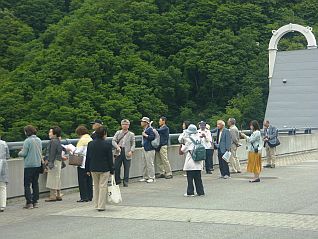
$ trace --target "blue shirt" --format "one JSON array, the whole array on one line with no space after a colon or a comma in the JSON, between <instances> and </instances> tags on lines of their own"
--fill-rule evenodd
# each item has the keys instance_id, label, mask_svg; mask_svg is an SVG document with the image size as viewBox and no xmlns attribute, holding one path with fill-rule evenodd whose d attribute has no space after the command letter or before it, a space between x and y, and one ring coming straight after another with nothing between
<instances>
[{"instance_id":1,"label":"blue shirt","mask_svg":"<svg viewBox=\"0 0 318 239\"><path fill-rule=\"evenodd\" d=\"M169 139L169 127L166 125L161 126L158 130L157 128L157 130L160 136L160 146L163 146L168 145Z\"/></svg>"}]
</instances>

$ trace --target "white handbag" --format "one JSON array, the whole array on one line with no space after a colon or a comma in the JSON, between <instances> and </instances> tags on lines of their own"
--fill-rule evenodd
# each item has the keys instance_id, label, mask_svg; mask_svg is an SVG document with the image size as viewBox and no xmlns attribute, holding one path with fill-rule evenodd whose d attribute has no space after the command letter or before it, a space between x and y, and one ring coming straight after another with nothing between
<instances>
[{"instance_id":1,"label":"white handbag","mask_svg":"<svg viewBox=\"0 0 318 239\"><path fill-rule=\"evenodd\" d=\"M122 202L122 198L120 190L119 185L116 185L115 179L113 174L111 177L111 183L109 187L108 185L108 190L107 199L109 203L118 204Z\"/></svg>"}]
</instances>

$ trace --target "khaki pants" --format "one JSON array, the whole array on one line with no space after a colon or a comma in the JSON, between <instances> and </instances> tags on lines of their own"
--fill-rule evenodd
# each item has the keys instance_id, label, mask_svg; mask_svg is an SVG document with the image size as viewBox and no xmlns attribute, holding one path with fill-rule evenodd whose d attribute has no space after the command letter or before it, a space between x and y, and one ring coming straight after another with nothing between
<instances>
[{"instance_id":1,"label":"khaki pants","mask_svg":"<svg viewBox=\"0 0 318 239\"><path fill-rule=\"evenodd\" d=\"M265 147L267 160L267 165L273 165L271 166L275 165L275 161L276 147L272 147L272 148L268 146L268 145L267 143Z\"/></svg>"},{"instance_id":2,"label":"khaki pants","mask_svg":"<svg viewBox=\"0 0 318 239\"><path fill-rule=\"evenodd\" d=\"M170 163L168 159L168 149L167 145L161 147L159 152L156 152L156 161L161 175L171 176L172 174Z\"/></svg>"},{"instance_id":3,"label":"khaki pants","mask_svg":"<svg viewBox=\"0 0 318 239\"><path fill-rule=\"evenodd\" d=\"M241 168L240 163L237 157L237 146L233 145L235 146L232 145L230 152L231 151L230 163L232 168L234 172L239 172L237 171L241 172Z\"/></svg>"},{"instance_id":4,"label":"khaki pants","mask_svg":"<svg viewBox=\"0 0 318 239\"><path fill-rule=\"evenodd\" d=\"M6 206L7 195L6 188L6 183L4 182L0 182L0 208L5 208Z\"/></svg>"},{"instance_id":5,"label":"khaki pants","mask_svg":"<svg viewBox=\"0 0 318 239\"><path fill-rule=\"evenodd\" d=\"M92 175L94 187L94 193L93 197L96 210L97 209L105 209L106 205L108 188L108 181L110 173L111 172L91 172Z\"/></svg>"},{"instance_id":6,"label":"khaki pants","mask_svg":"<svg viewBox=\"0 0 318 239\"><path fill-rule=\"evenodd\" d=\"M145 179L155 179L155 170L154 166L155 150L147 151L146 152L143 148L142 154L142 158L144 162L143 177Z\"/></svg>"}]
</instances>

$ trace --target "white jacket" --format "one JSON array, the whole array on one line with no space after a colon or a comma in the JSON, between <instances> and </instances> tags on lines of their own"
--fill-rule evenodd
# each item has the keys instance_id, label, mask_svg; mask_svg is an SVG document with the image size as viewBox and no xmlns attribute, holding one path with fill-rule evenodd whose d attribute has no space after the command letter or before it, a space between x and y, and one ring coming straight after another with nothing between
<instances>
[{"instance_id":1,"label":"white jacket","mask_svg":"<svg viewBox=\"0 0 318 239\"><path fill-rule=\"evenodd\" d=\"M183 170L184 171L202 170L203 168L203 161L194 161L191 154L193 149L194 149L194 145L190 138L189 137L193 138L195 141L199 141L201 140L199 136L199 134L195 134L187 135L189 134L184 134L182 140L184 143L182 146L181 151L185 153L186 156L184 165Z\"/></svg>"}]
</instances>

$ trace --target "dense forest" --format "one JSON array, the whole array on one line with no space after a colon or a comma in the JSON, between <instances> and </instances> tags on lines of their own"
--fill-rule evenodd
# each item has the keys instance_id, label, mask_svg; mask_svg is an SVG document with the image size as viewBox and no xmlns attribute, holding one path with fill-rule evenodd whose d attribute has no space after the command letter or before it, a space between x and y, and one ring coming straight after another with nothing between
<instances>
[{"instance_id":1,"label":"dense forest","mask_svg":"<svg viewBox=\"0 0 318 239\"><path fill-rule=\"evenodd\" d=\"M316 0L152 0L0 0L0 134L5 140L15 141L24 139L23 127L30 122L39 128L39 137L44 138L49 127L56 124L62 127L65 137L74 137L74 129L80 124L87 124L95 118L102 118L112 135L123 117L132 120L132 127L136 134L140 134L139 119L143 116L148 116L156 121L161 114L167 116L172 133L180 130L182 120L188 119L194 122L206 120L213 125L218 117L225 119L230 116L237 118L240 126L245 127L251 119L263 120L268 92L268 44L273 30L291 22L313 27L313 31L317 36L318 24L318 5ZM280 41L279 50L303 49L306 45L305 38L298 34L290 34Z\"/></svg>"}]
</instances>

